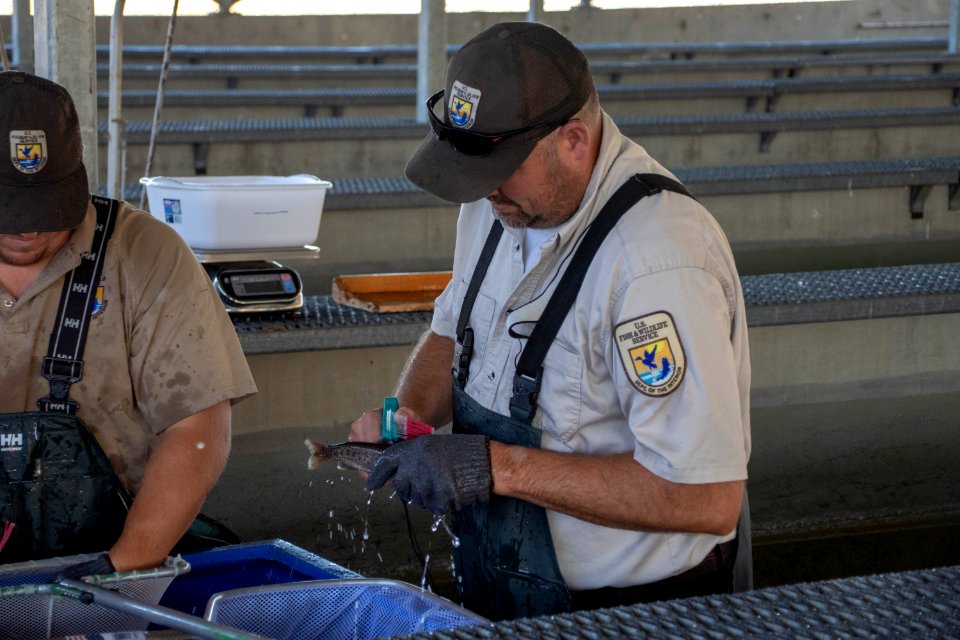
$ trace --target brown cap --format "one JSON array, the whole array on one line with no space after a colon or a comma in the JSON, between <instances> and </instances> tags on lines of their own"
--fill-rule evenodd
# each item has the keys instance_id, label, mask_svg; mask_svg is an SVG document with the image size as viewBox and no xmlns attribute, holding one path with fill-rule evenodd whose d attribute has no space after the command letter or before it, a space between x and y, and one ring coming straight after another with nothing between
<instances>
[{"instance_id":1,"label":"brown cap","mask_svg":"<svg viewBox=\"0 0 960 640\"><path fill-rule=\"evenodd\" d=\"M406 175L413 183L445 200L463 203L481 199L501 185L525 160L540 139L571 118L580 110L595 89L586 58L574 44L553 28L538 23L507 22L495 25L470 40L453 56L447 70L443 96L435 96L442 106L442 116L434 112L430 115L432 129L406 166Z\"/></svg>"},{"instance_id":2,"label":"brown cap","mask_svg":"<svg viewBox=\"0 0 960 640\"><path fill-rule=\"evenodd\" d=\"M0 72L0 142L8 145L9 161L0 163L0 232L4 234L68 230L77 227L85 216L89 199L87 176L82 160L83 147L78 117L71 97L63 87L49 80L20 71Z\"/></svg>"}]
</instances>

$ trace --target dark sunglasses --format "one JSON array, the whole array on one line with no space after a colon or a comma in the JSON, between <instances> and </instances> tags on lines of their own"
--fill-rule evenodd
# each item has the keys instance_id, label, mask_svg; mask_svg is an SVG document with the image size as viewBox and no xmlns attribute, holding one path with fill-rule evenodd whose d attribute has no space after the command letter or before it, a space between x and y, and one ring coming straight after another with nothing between
<instances>
[{"instance_id":1,"label":"dark sunglasses","mask_svg":"<svg viewBox=\"0 0 960 640\"><path fill-rule=\"evenodd\" d=\"M574 118L557 121L546 122L508 131L492 134L479 133L445 124L444 120L436 115L434 107L444 95L444 89L427 98L426 104L434 136L439 140L445 140L459 152L469 156L482 157L490 155L499 143L510 138L542 128L543 132L534 139L538 140L544 137L552 131L564 125Z\"/></svg>"}]
</instances>

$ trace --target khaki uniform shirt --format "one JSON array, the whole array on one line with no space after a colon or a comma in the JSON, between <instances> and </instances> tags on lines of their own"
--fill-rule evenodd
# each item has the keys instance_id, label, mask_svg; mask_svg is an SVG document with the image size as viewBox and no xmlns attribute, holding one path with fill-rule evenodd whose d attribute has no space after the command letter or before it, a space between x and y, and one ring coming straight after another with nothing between
<instances>
[{"instance_id":1,"label":"khaki uniform shirt","mask_svg":"<svg viewBox=\"0 0 960 640\"><path fill-rule=\"evenodd\" d=\"M166 224L123 202L109 244L85 347L83 377L70 388L70 398L80 404L78 414L95 436L122 482L135 494L157 434L182 419L225 400L239 400L257 391L234 329L205 272L183 240ZM39 374L54 326L65 275L80 263L82 253L90 248L97 214L91 203L85 219L64 246L17 301L0 285L0 412L37 411L37 400L49 393L49 384Z\"/></svg>"},{"instance_id":2,"label":"khaki uniform shirt","mask_svg":"<svg viewBox=\"0 0 960 640\"><path fill-rule=\"evenodd\" d=\"M542 430L543 449L601 455L632 451L635 460L657 475L676 483L703 483L746 479L750 445L749 412L750 368L743 297L729 244L715 220L696 200L668 191L643 199L622 217L596 254L578 296L546 356L534 426ZM479 293L470 320L476 343L465 391L479 403L508 416L513 374L524 340L513 336L530 334L582 234L615 190L636 173L670 174L637 145L621 134L609 117L605 116L600 156L578 212L541 245L539 262L524 274L522 230L507 227ZM626 586L657 581L696 566L716 543L735 536L638 532L600 526L548 510L548 519L562 574L572 590ZM432 331L455 340L457 319L468 283L495 215L487 200L463 205L459 219L452 281L437 301Z\"/></svg>"}]
</instances>

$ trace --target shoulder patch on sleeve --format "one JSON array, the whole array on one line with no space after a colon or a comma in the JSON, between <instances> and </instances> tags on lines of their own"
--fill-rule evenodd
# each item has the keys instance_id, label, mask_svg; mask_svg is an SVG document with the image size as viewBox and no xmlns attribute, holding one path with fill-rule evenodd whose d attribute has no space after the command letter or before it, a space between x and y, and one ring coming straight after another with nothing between
<instances>
[{"instance_id":1,"label":"shoulder patch on sleeve","mask_svg":"<svg viewBox=\"0 0 960 640\"><path fill-rule=\"evenodd\" d=\"M623 366L627 376L639 392L652 397L666 396L674 391L681 383L685 374L685 358L681 342L673 318L668 312L659 311L621 323L615 330L615 337Z\"/></svg>"}]
</instances>

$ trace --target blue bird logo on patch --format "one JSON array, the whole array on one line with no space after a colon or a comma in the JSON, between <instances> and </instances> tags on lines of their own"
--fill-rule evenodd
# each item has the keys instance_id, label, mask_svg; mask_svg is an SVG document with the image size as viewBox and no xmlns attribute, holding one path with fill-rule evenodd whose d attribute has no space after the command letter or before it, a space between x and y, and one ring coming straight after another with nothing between
<instances>
[{"instance_id":1,"label":"blue bird logo on patch","mask_svg":"<svg viewBox=\"0 0 960 640\"><path fill-rule=\"evenodd\" d=\"M472 103L463 100L454 99L451 104L449 116L451 121L455 126L464 127L468 125L470 121L473 107Z\"/></svg>"},{"instance_id":2,"label":"blue bird logo on patch","mask_svg":"<svg viewBox=\"0 0 960 640\"><path fill-rule=\"evenodd\" d=\"M42 150L42 146L38 144L16 144L17 154L17 160L21 167L25 169L33 169L38 167L42 161L43 157Z\"/></svg>"},{"instance_id":3,"label":"blue bird logo on patch","mask_svg":"<svg viewBox=\"0 0 960 640\"><path fill-rule=\"evenodd\" d=\"M650 351L644 351L643 355L635 359L640 360L643 364L652 369L656 367L655 358L657 350L659 345L655 344L653 349Z\"/></svg>"},{"instance_id":4,"label":"blue bird logo on patch","mask_svg":"<svg viewBox=\"0 0 960 640\"><path fill-rule=\"evenodd\" d=\"M26 174L35 174L42 170L46 164L48 159L46 141L46 133L42 130L11 130L9 134L9 157L14 167L20 172Z\"/></svg>"}]
</instances>

